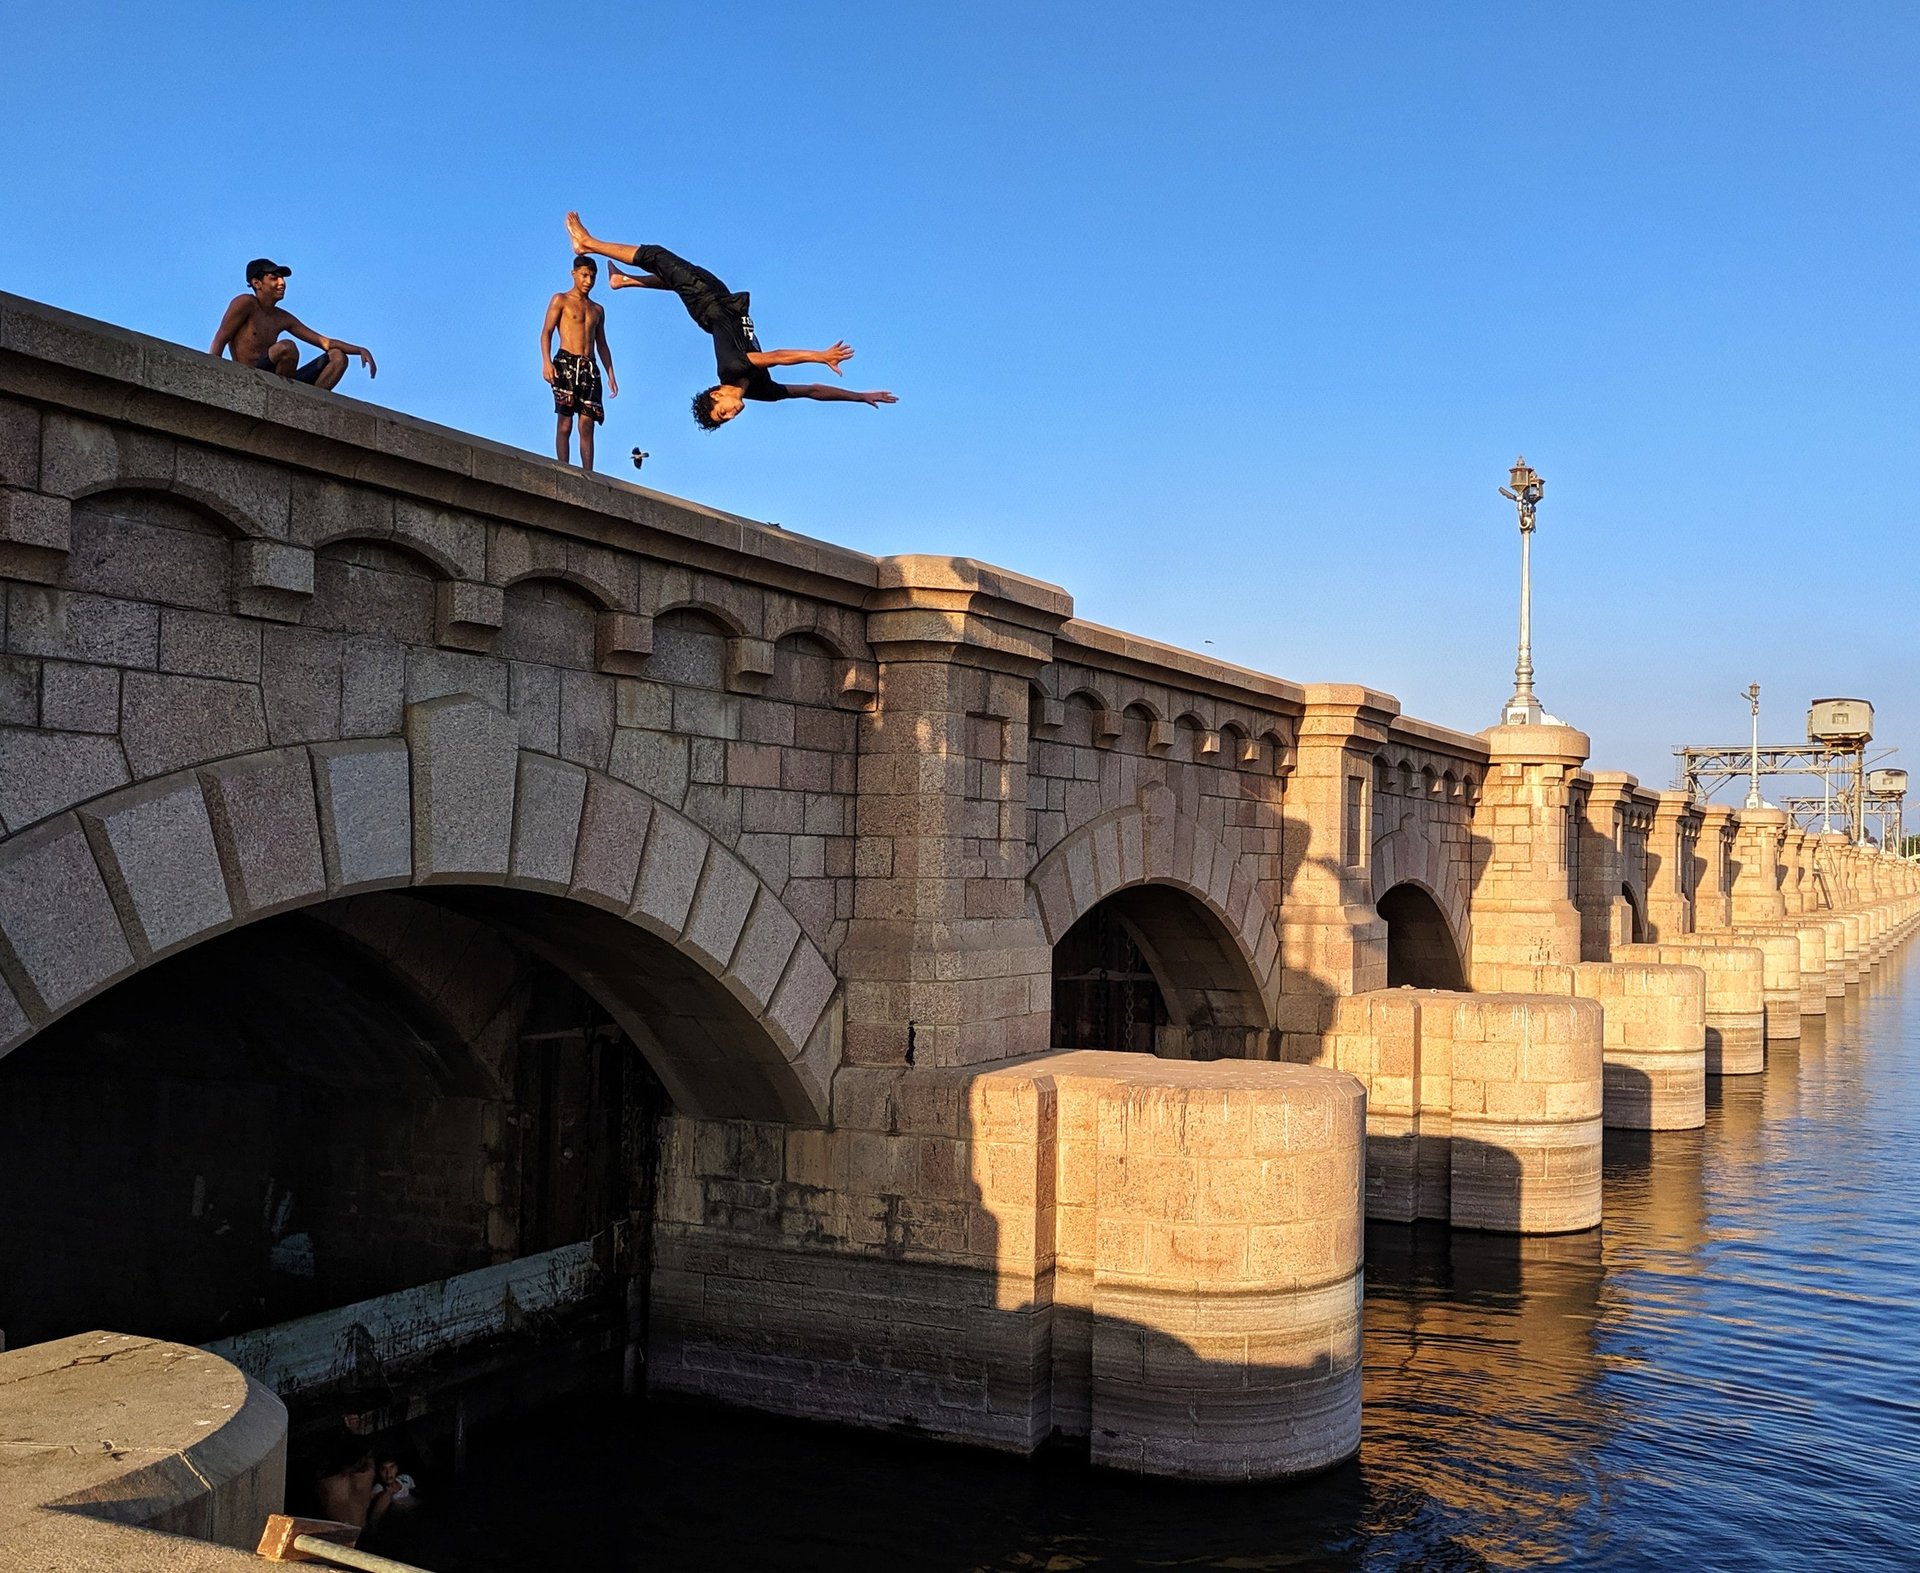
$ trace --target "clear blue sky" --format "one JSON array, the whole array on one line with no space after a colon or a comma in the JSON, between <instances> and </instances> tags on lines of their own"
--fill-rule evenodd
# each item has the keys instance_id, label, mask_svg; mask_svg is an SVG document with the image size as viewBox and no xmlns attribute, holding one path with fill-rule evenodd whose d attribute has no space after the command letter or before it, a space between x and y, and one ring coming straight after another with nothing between
<instances>
[{"instance_id":1,"label":"clear blue sky","mask_svg":"<svg viewBox=\"0 0 1920 1573\"><path fill-rule=\"evenodd\" d=\"M850 385L894 389L897 407L762 407L713 437L695 431L684 405L712 368L703 340L670 298L612 297L609 324L622 384L601 449L650 448L649 483L872 552L965 552L1062 583L1086 616L1303 680L1359 680L1398 694L1412 713L1472 730L1493 720L1511 682L1516 531L1495 487L1521 449L1549 480L1538 539L1537 657L1543 699L1595 737L1595 764L1665 784L1673 742L1743 737L1742 686L1761 681L1773 736L1794 740L1809 696L1862 693L1920 770L1920 694L1912 634L1915 504L1920 6L1884 4L1125 4L220 5L180 4L10 6L0 56L0 287L203 347L251 255L295 266L288 304L314 326L373 346L383 372L344 391L542 452L552 436L535 344L546 295L567 284L566 207L615 239L664 242L752 291L764 343L855 343Z\"/></svg>"}]
</instances>

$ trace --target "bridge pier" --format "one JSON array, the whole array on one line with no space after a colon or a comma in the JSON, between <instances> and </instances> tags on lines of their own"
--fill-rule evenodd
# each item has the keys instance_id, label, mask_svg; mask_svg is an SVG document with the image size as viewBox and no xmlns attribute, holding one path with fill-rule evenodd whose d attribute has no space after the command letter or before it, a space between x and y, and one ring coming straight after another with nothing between
<instances>
[{"instance_id":1,"label":"bridge pier","mask_svg":"<svg viewBox=\"0 0 1920 1573\"><path fill-rule=\"evenodd\" d=\"M1099 1465L1194 1479L1272 1479L1321 1469L1358 1448L1363 1093L1353 1078L1301 1067L1229 1061L1203 1063L1077 1050L984 1067L928 1068L875 1088L876 1102L831 1131L676 1119L668 1144L657 1248L649 1380L657 1387L871 1426L910 1426L931 1434L1025 1453L1056 1432L1086 1440Z\"/></svg>"}]
</instances>

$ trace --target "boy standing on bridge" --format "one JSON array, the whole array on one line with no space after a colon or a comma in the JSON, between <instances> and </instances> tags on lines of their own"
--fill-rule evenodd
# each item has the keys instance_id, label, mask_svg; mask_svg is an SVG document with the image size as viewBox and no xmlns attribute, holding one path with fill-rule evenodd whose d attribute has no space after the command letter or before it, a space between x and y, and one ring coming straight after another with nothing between
<instances>
[{"instance_id":1,"label":"boy standing on bridge","mask_svg":"<svg viewBox=\"0 0 1920 1573\"><path fill-rule=\"evenodd\" d=\"M234 361L324 390L332 390L345 373L349 356L358 356L371 378L378 374L374 359L366 348L317 334L281 306L291 268L259 257L246 265L245 278L249 290L230 302L208 351L215 356L228 351ZM322 351L302 367L296 346L280 337L283 332Z\"/></svg>"},{"instance_id":2,"label":"boy standing on bridge","mask_svg":"<svg viewBox=\"0 0 1920 1573\"><path fill-rule=\"evenodd\" d=\"M601 255L648 270L642 275L628 275L609 265L610 287L669 290L677 294L694 321L713 338L718 381L693 397L693 417L703 430L712 431L739 415L746 400L770 402L793 398L862 403L871 407L898 402L890 391L863 392L816 384L781 384L768 375L767 367L813 363L825 365L839 377L841 364L855 352L843 340L824 350L762 350L756 336L747 292L733 292L715 275L658 246L614 244L598 240L586 230L576 211L565 215L569 236L578 253Z\"/></svg>"},{"instance_id":3,"label":"boy standing on bridge","mask_svg":"<svg viewBox=\"0 0 1920 1573\"><path fill-rule=\"evenodd\" d=\"M541 346L544 379L551 385L556 415L556 456L560 463L570 462L570 440L576 415L579 420L580 465L590 472L594 467L594 427L605 420L600 373L594 362L596 352L606 371L608 396L619 395L610 348L604 330L604 308L588 298L597 278L597 265L591 256L575 255L572 288L552 295L542 327ZM559 333L560 349L550 354L555 329Z\"/></svg>"}]
</instances>

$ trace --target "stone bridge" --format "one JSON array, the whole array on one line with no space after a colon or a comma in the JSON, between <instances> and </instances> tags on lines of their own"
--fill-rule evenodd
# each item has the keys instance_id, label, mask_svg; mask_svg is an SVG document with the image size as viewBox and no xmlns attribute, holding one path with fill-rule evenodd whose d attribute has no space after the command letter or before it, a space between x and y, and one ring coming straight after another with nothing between
<instances>
[{"instance_id":1,"label":"stone bridge","mask_svg":"<svg viewBox=\"0 0 1920 1573\"><path fill-rule=\"evenodd\" d=\"M335 1304L595 1236L648 1238L647 1380L766 1407L1030 1449L1055 1432L1086 1438L1096 1461L1151 1472L1246 1478L1321 1468L1356 1448L1362 1213L1546 1233L1598 1223L1600 1123L1700 1124L1706 1075L1743 1071L1890 943L1914 903L1908 864L1585 768L1588 740L1565 726L1452 732L1361 686L1295 684L1078 620L1063 590L965 558L864 556L0 295L0 1053L0 1122L14 1156L10 1251L100 1232L27 1172L150 1119L149 1032L192 1038L195 1009L299 973L305 993L236 1010L233 1041L262 1042L261 1012L287 1023L276 1072L223 1060L222 1085L337 1084L430 1083L355 1150L412 1188L381 1265L355 1255L353 1152L288 1205L317 1221L260 1249L340 1266ZM38 1325L24 1304L0 1304L9 1344L142 1314L119 1278L72 1287L73 1325ZM666 1108L657 1167L616 1113L646 1102L640 1077ZM360 1053L377 1004L406 1052ZM232 1104L182 1128L217 1147ZM190 1184L196 1209L222 1184L209 1157Z\"/></svg>"}]
</instances>

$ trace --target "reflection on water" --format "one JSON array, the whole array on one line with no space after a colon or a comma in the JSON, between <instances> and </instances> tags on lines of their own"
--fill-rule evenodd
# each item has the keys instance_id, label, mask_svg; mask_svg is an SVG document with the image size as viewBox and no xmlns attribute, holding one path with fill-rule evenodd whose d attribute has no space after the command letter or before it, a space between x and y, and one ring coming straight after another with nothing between
<instances>
[{"instance_id":1,"label":"reflection on water","mask_svg":"<svg viewBox=\"0 0 1920 1573\"><path fill-rule=\"evenodd\" d=\"M1920 1147L1920 947L1914 947L1774 1056L1765 1075L1717 1082L1703 1133L1607 1134L1605 1229L1581 1236L1527 1242L1383 1225L1368 1231L1365 1442L1359 1463L1292 1488L1183 1488L1096 1474L1064 1458L1025 1462L919 1443L669 1405L544 1411L476 1455L469 1475L414 1525L410 1553L438 1570L585 1568L1090 1569L1193 1567L1249 1569L1584 1567L1721 1569L1920 1567Z\"/></svg>"}]
</instances>

